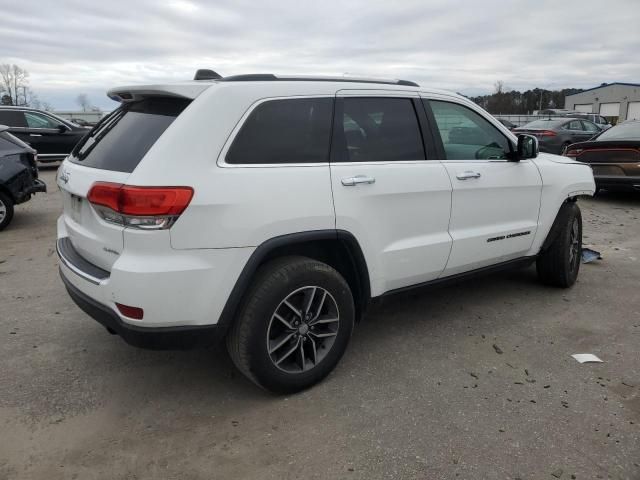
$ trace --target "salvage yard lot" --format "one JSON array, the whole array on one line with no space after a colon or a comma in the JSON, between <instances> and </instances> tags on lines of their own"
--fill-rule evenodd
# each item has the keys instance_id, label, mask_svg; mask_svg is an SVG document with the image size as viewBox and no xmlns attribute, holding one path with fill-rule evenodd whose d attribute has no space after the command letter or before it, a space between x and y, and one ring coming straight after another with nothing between
<instances>
[{"instance_id":1,"label":"salvage yard lot","mask_svg":"<svg viewBox=\"0 0 640 480\"><path fill-rule=\"evenodd\" d=\"M483 278L423 293L389 299L374 308L358 327L344 360L327 380L302 394L281 398L263 392L236 373L223 348L188 352L156 352L137 350L111 335L72 304L58 277L54 241L61 200L54 181L55 169L41 172L50 191L17 208L14 222L0 237L0 479L185 478L229 479L342 478L348 479L413 478L640 478L640 195L605 194L597 198L580 200L584 222L585 244L603 253L604 259L582 266L577 285L567 291L540 286L533 268ZM592 352L605 361L601 364L579 364L569 355Z\"/></svg>"}]
</instances>

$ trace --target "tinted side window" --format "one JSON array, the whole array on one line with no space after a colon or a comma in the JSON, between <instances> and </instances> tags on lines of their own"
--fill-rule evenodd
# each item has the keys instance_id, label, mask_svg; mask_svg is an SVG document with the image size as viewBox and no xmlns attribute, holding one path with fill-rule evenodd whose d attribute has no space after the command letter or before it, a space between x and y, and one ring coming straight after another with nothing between
<instances>
[{"instance_id":1,"label":"tinted side window","mask_svg":"<svg viewBox=\"0 0 640 480\"><path fill-rule=\"evenodd\" d=\"M26 127L27 125L25 120L24 115L21 111L16 111L6 110L0 109L0 125L4 125L12 127Z\"/></svg>"},{"instance_id":2,"label":"tinted side window","mask_svg":"<svg viewBox=\"0 0 640 480\"><path fill-rule=\"evenodd\" d=\"M425 160L425 155L421 133L412 100L407 98L343 98L342 103L343 107L342 118L337 120L333 161L360 162L415 160Z\"/></svg>"},{"instance_id":3,"label":"tinted side window","mask_svg":"<svg viewBox=\"0 0 640 480\"><path fill-rule=\"evenodd\" d=\"M226 156L226 162L230 164L267 164L290 163L317 163L328 162L333 98L302 98L266 101L254 109L241 127Z\"/></svg>"},{"instance_id":4,"label":"tinted side window","mask_svg":"<svg viewBox=\"0 0 640 480\"><path fill-rule=\"evenodd\" d=\"M190 100L177 98L151 97L140 101L127 104L116 110L106 117L86 136L75 147L70 158L71 161L90 167L132 173L147 152L175 119L189 104Z\"/></svg>"},{"instance_id":5,"label":"tinted side window","mask_svg":"<svg viewBox=\"0 0 640 480\"><path fill-rule=\"evenodd\" d=\"M500 131L487 120L477 113L466 107L455 103L440 101L429 101L440 134L447 159L452 160L487 159L504 159L511 150L509 141Z\"/></svg>"},{"instance_id":6,"label":"tinted side window","mask_svg":"<svg viewBox=\"0 0 640 480\"><path fill-rule=\"evenodd\" d=\"M582 125L580 121L575 120L570 122L565 126L566 129L571 130L583 130Z\"/></svg>"}]
</instances>

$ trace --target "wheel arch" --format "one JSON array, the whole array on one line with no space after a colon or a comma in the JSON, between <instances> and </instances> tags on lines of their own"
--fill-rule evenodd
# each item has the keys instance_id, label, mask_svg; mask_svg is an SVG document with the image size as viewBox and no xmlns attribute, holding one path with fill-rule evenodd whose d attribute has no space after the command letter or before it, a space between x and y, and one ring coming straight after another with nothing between
<instances>
[{"instance_id":1,"label":"wheel arch","mask_svg":"<svg viewBox=\"0 0 640 480\"><path fill-rule=\"evenodd\" d=\"M302 255L328 264L334 268L345 278L353 293L356 312L356 319L360 319L365 312L371 298L369 273L364 255L356 238L349 232L342 230L319 230L293 233L272 238L259 245L250 257L243 268L229 296L221 314L218 324L224 329L228 329L233 322L238 308L259 267L272 259L292 255Z\"/></svg>"},{"instance_id":2,"label":"wheel arch","mask_svg":"<svg viewBox=\"0 0 640 480\"><path fill-rule=\"evenodd\" d=\"M15 204L17 203L17 197L13 191L5 185L1 183L0 184L0 192L4 194Z\"/></svg>"},{"instance_id":3,"label":"wheel arch","mask_svg":"<svg viewBox=\"0 0 640 480\"><path fill-rule=\"evenodd\" d=\"M573 196L567 196L562 202L559 208L553 223L540 249L539 253L544 253L548 249L558 236L560 234L563 223L569 214L567 206L577 203L577 197Z\"/></svg>"}]
</instances>

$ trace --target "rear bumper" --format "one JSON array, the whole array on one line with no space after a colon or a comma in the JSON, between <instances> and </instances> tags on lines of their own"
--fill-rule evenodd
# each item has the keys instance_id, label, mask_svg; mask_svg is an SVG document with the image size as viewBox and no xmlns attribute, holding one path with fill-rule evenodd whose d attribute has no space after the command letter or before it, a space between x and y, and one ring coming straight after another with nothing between
<instances>
[{"instance_id":1,"label":"rear bumper","mask_svg":"<svg viewBox=\"0 0 640 480\"><path fill-rule=\"evenodd\" d=\"M28 186L21 191L15 192L15 200L17 204L23 203L29 200L32 194L39 192L46 192L47 188L46 184L40 179L33 179Z\"/></svg>"},{"instance_id":2,"label":"rear bumper","mask_svg":"<svg viewBox=\"0 0 640 480\"><path fill-rule=\"evenodd\" d=\"M82 310L112 333L119 335L127 343L137 347L158 350L183 350L211 346L220 340L224 335L224 329L216 325L196 326L164 327L141 327L125 323L120 318L114 311L83 293L66 278L62 270L60 270L60 275L71 298Z\"/></svg>"},{"instance_id":3,"label":"rear bumper","mask_svg":"<svg viewBox=\"0 0 640 480\"><path fill-rule=\"evenodd\" d=\"M233 313L224 310L234 285L253 248L177 250L170 247L168 232L131 232L127 234L126 247L107 271L76 249L68 233L64 215L58 219L58 238L56 246L61 274L72 298L86 312L111 330L121 335L128 343L148 348L182 349L211 344L213 340L224 335L233 318ZM117 303L142 308L145 314L142 319L129 318L118 310ZM103 246L96 240L96 250ZM79 230L83 226L73 224Z\"/></svg>"}]
</instances>

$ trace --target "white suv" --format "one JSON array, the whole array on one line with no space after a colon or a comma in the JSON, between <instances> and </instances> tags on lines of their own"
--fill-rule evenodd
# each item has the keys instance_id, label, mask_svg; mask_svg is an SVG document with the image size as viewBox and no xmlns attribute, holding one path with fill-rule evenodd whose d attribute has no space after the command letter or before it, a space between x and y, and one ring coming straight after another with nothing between
<instances>
[{"instance_id":1,"label":"white suv","mask_svg":"<svg viewBox=\"0 0 640 480\"><path fill-rule=\"evenodd\" d=\"M536 139L526 136L516 137L478 106L459 95L419 87L411 82L337 78L287 78L270 75L247 75L172 84L115 88L108 95L123 105L99 123L63 163L57 177L64 200L64 214L59 218L57 247L62 278L73 300L87 313L130 344L152 348L187 348L210 344L223 337L236 366L255 383L274 392L294 392L318 382L334 368L345 351L355 324L373 298L470 275L535 262L543 282L567 288L575 282L580 263L582 224L576 196L594 194L592 169L569 158L538 153Z\"/></svg>"}]
</instances>

